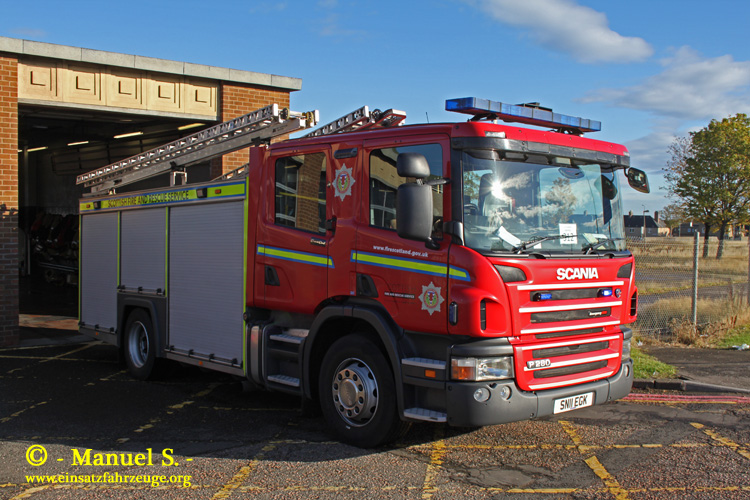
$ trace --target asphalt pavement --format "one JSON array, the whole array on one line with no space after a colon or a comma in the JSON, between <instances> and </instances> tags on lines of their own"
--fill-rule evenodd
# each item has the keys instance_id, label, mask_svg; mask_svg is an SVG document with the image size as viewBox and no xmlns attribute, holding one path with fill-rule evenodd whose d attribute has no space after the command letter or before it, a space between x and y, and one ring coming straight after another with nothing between
<instances>
[{"instance_id":1,"label":"asphalt pavement","mask_svg":"<svg viewBox=\"0 0 750 500\"><path fill-rule=\"evenodd\" d=\"M747 498L750 493L750 418L750 396L739 394L709 394L635 390L627 397L611 403L554 416L476 429L451 428L440 424L418 424L394 445L366 451L331 440L321 417L301 411L298 398L282 394L243 391L240 383L224 374L177 366L162 380L145 382L132 379L118 363L113 347L78 336L76 318L27 314L21 317L22 346L0 349L0 499L60 500L154 498L275 498L400 498L437 500L445 498L588 499ZM682 376L699 375L705 380L716 372L715 365L736 368L736 374L712 382L739 384L748 352L716 352L720 356L734 357L712 359L703 351L680 349L674 359ZM700 380L679 380L681 390L695 390Z\"/></svg>"},{"instance_id":2,"label":"asphalt pavement","mask_svg":"<svg viewBox=\"0 0 750 500\"><path fill-rule=\"evenodd\" d=\"M685 347L660 347L650 346L645 348L646 352L660 361L676 367L678 379L674 380L638 380L634 385L638 388L646 388L706 392L723 392L750 393L750 350L724 349L709 349Z\"/></svg>"},{"instance_id":3,"label":"asphalt pavement","mask_svg":"<svg viewBox=\"0 0 750 500\"><path fill-rule=\"evenodd\" d=\"M646 352L661 361L677 368L677 379L641 379L635 381L634 387L641 389L657 389L699 392L721 392L750 393L750 350L722 349L707 349L684 347L663 347L647 346ZM90 340L90 338L79 334L77 330L77 319L68 317L47 315L23 314L20 317L21 347L48 345L75 344Z\"/></svg>"}]
</instances>

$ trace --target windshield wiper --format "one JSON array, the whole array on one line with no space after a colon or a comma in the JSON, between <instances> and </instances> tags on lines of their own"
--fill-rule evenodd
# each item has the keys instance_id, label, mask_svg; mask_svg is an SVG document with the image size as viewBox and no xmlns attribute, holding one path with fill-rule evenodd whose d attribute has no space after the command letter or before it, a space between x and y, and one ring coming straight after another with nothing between
<instances>
[{"instance_id":1,"label":"windshield wiper","mask_svg":"<svg viewBox=\"0 0 750 500\"><path fill-rule=\"evenodd\" d=\"M545 241L567 238L575 237L577 235L571 234L565 234L562 235L536 236L528 240L523 242L519 245L513 248L512 251L519 254L527 249L528 245L535 245L541 243Z\"/></svg>"},{"instance_id":2,"label":"windshield wiper","mask_svg":"<svg viewBox=\"0 0 750 500\"><path fill-rule=\"evenodd\" d=\"M582 251L587 255L591 253L595 248L603 244L611 242L619 241L625 238L606 238L582 247Z\"/></svg>"}]
</instances>

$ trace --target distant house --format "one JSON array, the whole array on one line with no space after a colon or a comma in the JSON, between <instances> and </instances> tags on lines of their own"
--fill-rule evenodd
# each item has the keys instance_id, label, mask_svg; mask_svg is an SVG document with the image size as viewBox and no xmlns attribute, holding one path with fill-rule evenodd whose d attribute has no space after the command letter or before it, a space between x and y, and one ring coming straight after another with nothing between
<instances>
[{"instance_id":1,"label":"distant house","mask_svg":"<svg viewBox=\"0 0 750 500\"><path fill-rule=\"evenodd\" d=\"M654 217L647 215L633 215L632 210L629 214L624 216L624 224L626 237L643 237L645 229L645 237L669 236L670 232L669 228L659 218L659 211L654 211Z\"/></svg>"},{"instance_id":2,"label":"distant house","mask_svg":"<svg viewBox=\"0 0 750 500\"><path fill-rule=\"evenodd\" d=\"M692 236L698 231L702 236L705 235L705 225L697 222L684 222L672 231L674 236ZM741 239L743 234L747 234L750 226L736 225L731 224L726 228L725 239ZM711 232L709 236L718 237L719 232L717 227L712 227Z\"/></svg>"},{"instance_id":3,"label":"distant house","mask_svg":"<svg viewBox=\"0 0 750 500\"><path fill-rule=\"evenodd\" d=\"M673 236L693 236L697 232L704 236L705 232L705 225L701 223L693 222L683 222L673 230Z\"/></svg>"}]
</instances>

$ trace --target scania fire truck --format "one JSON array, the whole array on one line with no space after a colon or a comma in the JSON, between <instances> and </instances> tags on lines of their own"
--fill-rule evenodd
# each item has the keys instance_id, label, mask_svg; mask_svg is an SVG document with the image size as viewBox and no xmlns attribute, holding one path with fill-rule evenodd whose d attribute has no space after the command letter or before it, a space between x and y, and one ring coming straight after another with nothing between
<instances>
[{"instance_id":1,"label":"scania fire truck","mask_svg":"<svg viewBox=\"0 0 750 500\"><path fill-rule=\"evenodd\" d=\"M371 110L365 106L299 138L281 140L293 132L317 126L318 112L297 113L273 105L77 177L77 182L92 189L80 200L80 332L119 346L133 377L149 380L167 359L225 372L265 390L286 392L318 403L328 424L342 441L370 448L394 439L409 422L444 422L453 426L472 427L529 419L609 402L628 395L632 384L631 330L624 326L636 320L637 300L633 256L625 248L619 170L634 189L648 193L646 173L632 167L624 146L583 137L601 128L599 122L555 113L536 104L512 105L476 98L447 100L446 109L470 117L458 123L404 125L404 112ZM246 147L250 151L247 165L209 182L187 183L187 167ZM170 179L169 186L126 192L124 186L155 176Z\"/></svg>"}]
</instances>

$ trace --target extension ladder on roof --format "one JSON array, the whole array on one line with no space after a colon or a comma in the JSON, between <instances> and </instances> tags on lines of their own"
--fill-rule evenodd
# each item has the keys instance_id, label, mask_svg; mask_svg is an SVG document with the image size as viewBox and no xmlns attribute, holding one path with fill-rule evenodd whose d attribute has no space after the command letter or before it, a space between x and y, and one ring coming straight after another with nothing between
<instances>
[{"instance_id":1,"label":"extension ladder on roof","mask_svg":"<svg viewBox=\"0 0 750 500\"><path fill-rule=\"evenodd\" d=\"M275 137L315 126L318 122L318 111L300 113L278 108L277 104L268 106L153 149L78 176L76 183L91 188L92 193L104 192L167 172L172 172L171 184L175 185L176 175L183 175L183 184L185 180L184 167L235 151L249 146L264 143Z\"/></svg>"},{"instance_id":2,"label":"extension ladder on roof","mask_svg":"<svg viewBox=\"0 0 750 500\"><path fill-rule=\"evenodd\" d=\"M392 109L386 111L374 110L371 113L368 106L364 106L339 118L307 134L303 137L315 137L332 134L363 130L378 127L387 127L400 125L406 119L406 112Z\"/></svg>"}]
</instances>

